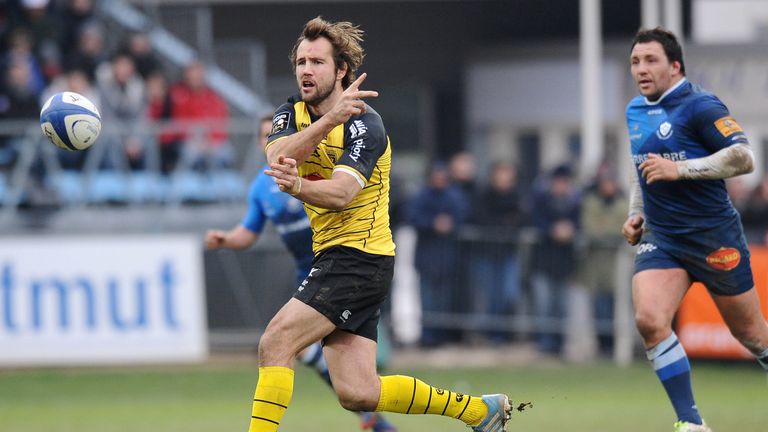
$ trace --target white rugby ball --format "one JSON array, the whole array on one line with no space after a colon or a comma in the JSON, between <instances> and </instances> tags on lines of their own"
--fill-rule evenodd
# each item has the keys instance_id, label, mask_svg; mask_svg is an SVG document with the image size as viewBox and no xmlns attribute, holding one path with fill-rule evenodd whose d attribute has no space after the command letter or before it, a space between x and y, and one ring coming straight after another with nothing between
<instances>
[{"instance_id":1,"label":"white rugby ball","mask_svg":"<svg viewBox=\"0 0 768 432\"><path fill-rule=\"evenodd\" d=\"M101 120L99 112L92 102L80 94L73 92L62 92L54 95L47 100L43 106L40 115L40 122L43 133L50 139L52 143L61 148L72 151L83 150L93 145L99 135L101 128Z\"/></svg>"}]
</instances>

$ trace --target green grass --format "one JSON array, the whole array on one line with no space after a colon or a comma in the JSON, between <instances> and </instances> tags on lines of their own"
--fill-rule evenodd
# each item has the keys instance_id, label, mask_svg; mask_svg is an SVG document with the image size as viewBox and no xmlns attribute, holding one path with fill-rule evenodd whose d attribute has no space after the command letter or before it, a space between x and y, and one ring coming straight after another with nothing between
<instances>
[{"instance_id":1,"label":"green grass","mask_svg":"<svg viewBox=\"0 0 768 432\"><path fill-rule=\"evenodd\" d=\"M0 432L96 432L247 431L252 392L257 378L255 367L237 364L192 367L60 370L0 371ZM585 367L538 367L483 369L392 370L387 372L414 375L431 384L468 393L508 392L515 402L533 402L533 408L515 415L510 431L545 431L596 432L671 431L673 413L660 386L648 365L640 363L633 367L620 369L608 364ZM768 387L764 372L755 364L698 364L694 363L694 382L698 404L708 422L717 431L764 431L768 415L765 403ZM281 431L356 431L356 416L341 409L326 387L310 372L300 367L297 372L293 401L283 421ZM409 416L390 414L401 431L468 431L458 421L432 416Z\"/></svg>"}]
</instances>

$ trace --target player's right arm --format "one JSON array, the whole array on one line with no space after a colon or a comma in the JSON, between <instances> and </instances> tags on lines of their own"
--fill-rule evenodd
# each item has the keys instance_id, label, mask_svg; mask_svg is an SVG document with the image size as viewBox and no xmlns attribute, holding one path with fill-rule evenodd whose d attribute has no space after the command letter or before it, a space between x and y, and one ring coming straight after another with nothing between
<instances>
[{"instance_id":1,"label":"player's right arm","mask_svg":"<svg viewBox=\"0 0 768 432\"><path fill-rule=\"evenodd\" d=\"M209 230L206 234L205 239L206 247L210 250L223 248L236 249L243 249L251 246L257 241L267 218L262 204L265 196L270 193L268 187L271 182L263 176L257 176L251 184L248 197L248 211L240 224L228 231L220 230Z\"/></svg>"},{"instance_id":2,"label":"player's right arm","mask_svg":"<svg viewBox=\"0 0 768 432\"><path fill-rule=\"evenodd\" d=\"M223 248L236 249L243 249L251 246L258 240L259 235L241 225L239 225L228 231L218 230L209 230L206 234L205 240L207 249L212 250Z\"/></svg>"},{"instance_id":3,"label":"player's right arm","mask_svg":"<svg viewBox=\"0 0 768 432\"><path fill-rule=\"evenodd\" d=\"M642 191L640 185L637 172L633 167L630 182L629 215L622 228L622 234L630 245L636 245L642 236L644 219Z\"/></svg>"},{"instance_id":4,"label":"player's right arm","mask_svg":"<svg viewBox=\"0 0 768 432\"><path fill-rule=\"evenodd\" d=\"M377 97L379 92L359 90L359 87L368 75L363 72L341 95L332 109L306 128L300 131L294 126L294 130L276 131L273 124L273 133L281 132L273 141L272 137L265 150L269 164L277 163L279 157L289 158L296 161L297 166L304 162L314 152L316 147L336 126L346 123L351 117L362 115L365 111L365 103L362 98ZM275 114L273 123L279 121L280 116L295 120L295 112L291 118L293 106L285 104Z\"/></svg>"}]
</instances>

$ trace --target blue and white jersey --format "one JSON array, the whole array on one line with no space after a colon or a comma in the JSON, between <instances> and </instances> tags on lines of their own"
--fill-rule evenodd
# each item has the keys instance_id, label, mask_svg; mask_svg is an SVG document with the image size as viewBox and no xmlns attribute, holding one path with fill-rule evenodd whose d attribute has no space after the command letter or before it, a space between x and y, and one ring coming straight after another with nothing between
<instances>
[{"instance_id":1,"label":"blue and white jersey","mask_svg":"<svg viewBox=\"0 0 768 432\"><path fill-rule=\"evenodd\" d=\"M627 106L626 114L633 161L636 168L653 153L674 161L705 157L734 144L748 144L747 139L738 123L731 117L727 108L716 96L683 79L660 97L657 101L651 102L642 96L635 97ZM695 233L726 225L739 215L729 199L723 180L694 180L658 181L648 186L638 168L638 174L643 195L645 221L651 229L662 234L673 235Z\"/></svg>"},{"instance_id":2,"label":"blue and white jersey","mask_svg":"<svg viewBox=\"0 0 768 432\"><path fill-rule=\"evenodd\" d=\"M255 233L261 233L267 220L271 221L288 249L294 257L302 279L309 273L313 257L312 246L312 230L302 202L286 193L280 191L278 186L273 179L262 172L253 180L250 189L248 202L249 206L247 214L241 223L247 229ZM266 165L263 169L270 169Z\"/></svg>"}]
</instances>

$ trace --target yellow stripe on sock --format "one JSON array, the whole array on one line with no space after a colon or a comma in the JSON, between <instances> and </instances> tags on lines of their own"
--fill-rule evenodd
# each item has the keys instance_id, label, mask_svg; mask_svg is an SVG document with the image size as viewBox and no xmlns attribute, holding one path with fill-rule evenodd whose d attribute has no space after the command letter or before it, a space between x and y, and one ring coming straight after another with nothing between
<instances>
[{"instance_id":1,"label":"yellow stripe on sock","mask_svg":"<svg viewBox=\"0 0 768 432\"><path fill-rule=\"evenodd\" d=\"M279 367L261 367L259 371L259 378L253 399L252 415L248 432L276 432L281 419L291 400L294 380L294 372L291 368Z\"/></svg>"},{"instance_id":2,"label":"yellow stripe on sock","mask_svg":"<svg viewBox=\"0 0 768 432\"><path fill-rule=\"evenodd\" d=\"M446 416L456 418L470 425L478 425L487 414L487 407L481 398L435 388L415 378L401 375L381 376L381 392L376 411L385 411L406 414L430 414Z\"/></svg>"}]
</instances>

